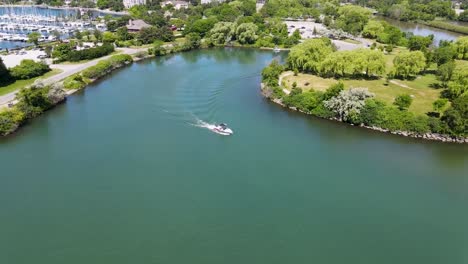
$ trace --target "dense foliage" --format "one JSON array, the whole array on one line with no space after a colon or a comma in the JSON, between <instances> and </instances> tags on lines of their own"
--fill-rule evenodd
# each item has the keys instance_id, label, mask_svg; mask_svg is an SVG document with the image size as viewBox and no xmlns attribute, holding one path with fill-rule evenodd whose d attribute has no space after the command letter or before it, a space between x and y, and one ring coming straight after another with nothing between
<instances>
[{"instance_id":1,"label":"dense foliage","mask_svg":"<svg viewBox=\"0 0 468 264\"><path fill-rule=\"evenodd\" d=\"M17 80L21 80L33 78L39 76L40 76L51 70L49 66L46 64L42 62L36 62L32 60L22 60L20 64L10 69L10 72L12 77Z\"/></svg>"},{"instance_id":2,"label":"dense foliage","mask_svg":"<svg viewBox=\"0 0 468 264\"><path fill-rule=\"evenodd\" d=\"M114 46L111 44L104 44L101 46L97 46L97 47L79 50L74 50L73 44L64 43L56 46L53 51L52 56L57 62L66 61L76 62L77 61L94 59L108 55L114 51Z\"/></svg>"}]
</instances>

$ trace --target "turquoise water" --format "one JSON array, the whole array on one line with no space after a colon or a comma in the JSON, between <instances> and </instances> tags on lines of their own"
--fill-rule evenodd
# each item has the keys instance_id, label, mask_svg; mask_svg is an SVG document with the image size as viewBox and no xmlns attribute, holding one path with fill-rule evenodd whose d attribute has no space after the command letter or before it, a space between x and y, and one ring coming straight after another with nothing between
<instances>
[{"instance_id":1,"label":"turquoise water","mask_svg":"<svg viewBox=\"0 0 468 264\"><path fill-rule=\"evenodd\" d=\"M289 112L265 100L259 93L260 70L278 55L254 50L220 49L191 52L138 63L117 72L69 99L67 103L38 118L15 135L0 141L0 263L18 264L139 263L265 263L392 264L397 263L420 264L468 263L468 150L466 146L428 142L382 134ZM220 136L196 125L198 120L211 123L226 122L236 133L230 137Z\"/></svg>"}]
</instances>

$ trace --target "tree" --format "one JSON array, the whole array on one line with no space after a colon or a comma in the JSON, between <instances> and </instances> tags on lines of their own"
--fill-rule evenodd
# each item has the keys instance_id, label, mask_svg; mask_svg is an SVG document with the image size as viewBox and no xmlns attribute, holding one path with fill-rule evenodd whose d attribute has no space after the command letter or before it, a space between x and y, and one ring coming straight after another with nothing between
<instances>
[{"instance_id":1,"label":"tree","mask_svg":"<svg viewBox=\"0 0 468 264\"><path fill-rule=\"evenodd\" d=\"M32 43L37 46L39 42L39 39L42 35L40 33L36 32L32 32L28 34L28 42Z\"/></svg>"},{"instance_id":2,"label":"tree","mask_svg":"<svg viewBox=\"0 0 468 264\"><path fill-rule=\"evenodd\" d=\"M318 73L320 69L322 61L331 53L334 51L330 40L326 38L322 38L318 39L309 39L300 44L293 47L290 52L287 59L287 63L289 68L294 70L295 69L306 72L309 71L309 72Z\"/></svg>"},{"instance_id":3,"label":"tree","mask_svg":"<svg viewBox=\"0 0 468 264\"><path fill-rule=\"evenodd\" d=\"M462 65L455 67L452 77L448 84L447 93L446 93L449 98L454 99L468 92L468 65L464 64L466 65Z\"/></svg>"},{"instance_id":4,"label":"tree","mask_svg":"<svg viewBox=\"0 0 468 264\"><path fill-rule=\"evenodd\" d=\"M468 60L468 36L458 38L455 42L455 47L457 54L458 59Z\"/></svg>"},{"instance_id":5,"label":"tree","mask_svg":"<svg viewBox=\"0 0 468 264\"><path fill-rule=\"evenodd\" d=\"M449 43L443 46L442 45L436 49L435 49L433 53L432 60L433 61L439 66L446 63L454 60L457 56L457 52L454 45L450 43Z\"/></svg>"},{"instance_id":6,"label":"tree","mask_svg":"<svg viewBox=\"0 0 468 264\"><path fill-rule=\"evenodd\" d=\"M340 120L345 121L351 121L352 117L359 114L362 108L365 104L366 99L373 97L374 95L367 90L367 88L351 88L353 89L345 90L341 91L338 96L332 98L324 102L325 107L334 112Z\"/></svg>"},{"instance_id":7,"label":"tree","mask_svg":"<svg viewBox=\"0 0 468 264\"><path fill-rule=\"evenodd\" d=\"M189 34L185 36L185 47L188 49L195 49L200 47L201 43L201 38L198 34L194 33L189 33Z\"/></svg>"},{"instance_id":8,"label":"tree","mask_svg":"<svg viewBox=\"0 0 468 264\"><path fill-rule=\"evenodd\" d=\"M120 27L119 29L118 27L115 34L118 40L123 41L129 40L133 38L133 36L129 33L127 28L125 27Z\"/></svg>"},{"instance_id":9,"label":"tree","mask_svg":"<svg viewBox=\"0 0 468 264\"><path fill-rule=\"evenodd\" d=\"M96 41L101 41L102 39L102 32L96 29L93 31L94 38L95 36Z\"/></svg>"},{"instance_id":10,"label":"tree","mask_svg":"<svg viewBox=\"0 0 468 264\"><path fill-rule=\"evenodd\" d=\"M426 66L426 60L423 52L419 51L405 51L407 52L402 52L395 57L393 61L394 64L395 76L405 79L415 76L424 70Z\"/></svg>"},{"instance_id":11,"label":"tree","mask_svg":"<svg viewBox=\"0 0 468 264\"><path fill-rule=\"evenodd\" d=\"M393 103L395 105L401 110L407 110L410 106L411 105L413 100L411 96L407 94L403 94L396 97Z\"/></svg>"},{"instance_id":12,"label":"tree","mask_svg":"<svg viewBox=\"0 0 468 264\"><path fill-rule=\"evenodd\" d=\"M468 135L468 95L464 95L454 100L450 108L444 112L444 116L442 118L442 122L446 123L452 133L456 135L464 136Z\"/></svg>"},{"instance_id":13,"label":"tree","mask_svg":"<svg viewBox=\"0 0 468 264\"><path fill-rule=\"evenodd\" d=\"M434 111L439 113L444 109L448 102L448 100L444 98L440 98L435 101L434 101L432 105L433 105L433 109Z\"/></svg>"},{"instance_id":14,"label":"tree","mask_svg":"<svg viewBox=\"0 0 468 264\"><path fill-rule=\"evenodd\" d=\"M102 34L102 42L105 43L114 43L116 39L116 36L111 32L110 32L107 31Z\"/></svg>"},{"instance_id":15,"label":"tree","mask_svg":"<svg viewBox=\"0 0 468 264\"><path fill-rule=\"evenodd\" d=\"M0 56L0 85L4 85L8 83L12 80L9 70L8 70L3 62L2 58Z\"/></svg>"},{"instance_id":16,"label":"tree","mask_svg":"<svg viewBox=\"0 0 468 264\"><path fill-rule=\"evenodd\" d=\"M84 37L83 36L80 30L75 30L73 34L76 39L80 40Z\"/></svg>"},{"instance_id":17,"label":"tree","mask_svg":"<svg viewBox=\"0 0 468 264\"><path fill-rule=\"evenodd\" d=\"M29 79L39 76L40 76L51 70L47 64L40 62L36 62L32 60L26 59L22 60L20 64L10 69L11 74L16 80Z\"/></svg>"},{"instance_id":18,"label":"tree","mask_svg":"<svg viewBox=\"0 0 468 264\"><path fill-rule=\"evenodd\" d=\"M456 65L454 61L449 61L451 62L448 62L439 66L437 72L437 79L442 82L443 86L446 87L448 82L451 80L455 70Z\"/></svg>"},{"instance_id":19,"label":"tree","mask_svg":"<svg viewBox=\"0 0 468 264\"><path fill-rule=\"evenodd\" d=\"M377 36L384 32L384 27L382 23L380 21L370 20L366 25L363 30L362 34L364 37L373 39L377 38Z\"/></svg>"},{"instance_id":20,"label":"tree","mask_svg":"<svg viewBox=\"0 0 468 264\"><path fill-rule=\"evenodd\" d=\"M238 41L242 44L254 44L258 37L256 33L257 33L258 27L253 23L243 23L238 26L236 30L236 37Z\"/></svg>"},{"instance_id":21,"label":"tree","mask_svg":"<svg viewBox=\"0 0 468 264\"><path fill-rule=\"evenodd\" d=\"M410 37L408 43L408 47L411 51L418 50L425 50L432 44L434 35L431 35L426 37L422 36L414 36Z\"/></svg>"},{"instance_id":22,"label":"tree","mask_svg":"<svg viewBox=\"0 0 468 264\"><path fill-rule=\"evenodd\" d=\"M202 38L211 30L218 21L216 18L212 17L210 18L204 19L200 19L193 21L188 22L188 23L185 28L184 33L185 34L191 33L195 33L199 34Z\"/></svg>"},{"instance_id":23,"label":"tree","mask_svg":"<svg viewBox=\"0 0 468 264\"><path fill-rule=\"evenodd\" d=\"M230 42L235 33L235 24L231 22L219 22L214 25L214 26L210 31L210 38L213 43L218 45L223 44Z\"/></svg>"},{"instance_id":24,"label":"tree","mask_svg":"<svg viewBox=\"0 0 468 264\"><path fill-rule=\"evenodd\" d=\"M370 17L371 13L368 9L358 6L352 5L346 5L340 7L338 11L339 15L337 21L337 26L347 32L355 35L361 32L366 24L367 24Z\"/></svg>"}]
</instances>

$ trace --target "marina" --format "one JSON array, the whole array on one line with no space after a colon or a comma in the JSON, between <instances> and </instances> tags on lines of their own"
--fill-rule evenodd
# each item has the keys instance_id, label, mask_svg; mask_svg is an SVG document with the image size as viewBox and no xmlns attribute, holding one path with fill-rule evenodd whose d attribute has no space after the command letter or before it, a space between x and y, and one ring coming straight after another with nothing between
<instances>
[{"instance_id":1,"label":"marina","mask_svg":"<svg viewBox=\"0 0 468 264\"><path fill-rule=\"evenodd\" d=\"M106 31L106 25L100 21L99 16L94 12L83 10L52 10L40 8L26 7L0 7L0 49L23 47L27 44L20 44L28 41L27 34L34 32L41 33L40 42L49 41L53 41L59 38L66 38L72 34L75 30L96 30ZM4 42L14 42L7 44Z\"/></svg>"}]
</instances>

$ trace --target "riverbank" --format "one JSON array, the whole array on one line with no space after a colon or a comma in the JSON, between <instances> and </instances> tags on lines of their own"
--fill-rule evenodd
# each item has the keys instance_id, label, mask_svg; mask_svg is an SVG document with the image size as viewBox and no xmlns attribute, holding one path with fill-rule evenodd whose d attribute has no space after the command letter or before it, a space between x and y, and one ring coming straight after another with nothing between
<instances>
[{"instance_id":1,"label":"riverbank","mask_svg":"<svg viewBox=\"0 0 468 264\"><path fill-rule=\"evenodd\" d=\"M393 131L386 129L374 126L367 126L361 123L358 127L369 129L380 132L393 134L401 136L414 138L427 140L444 142L451 143L468 144L468 138L460 137L453 137L453 136L436 133L424 133L420 134L415 132L407 131ZM354 126L356 125L346 123L339 119L335 117L326 118L319 116L313 114L302 110L292 106L288 106L284 104L282 99L272 96L274 93L272 89L262 82L261 85L261 92L264 97L268 99L272 102L285 108L290 110L299 112L303 114L309 115L320 118L338 122L349 125Z\"/></svg>"},{"instance_id":2,"label":"riverbank","mask_svg":"<svg viewBox=\"0 0 468 264\"><path fill-rule=\"evenodd\" d=\"M121 11L103 10L96 8L73 7L67 6L57 6L39 5L27 4L23 5L17 4L0 4L0 7L33 7L45 9L66 10L82 10L100 12L100 13L116 15L126 15L130 14L126 11Z\"/></svg>"}]
</instances>

